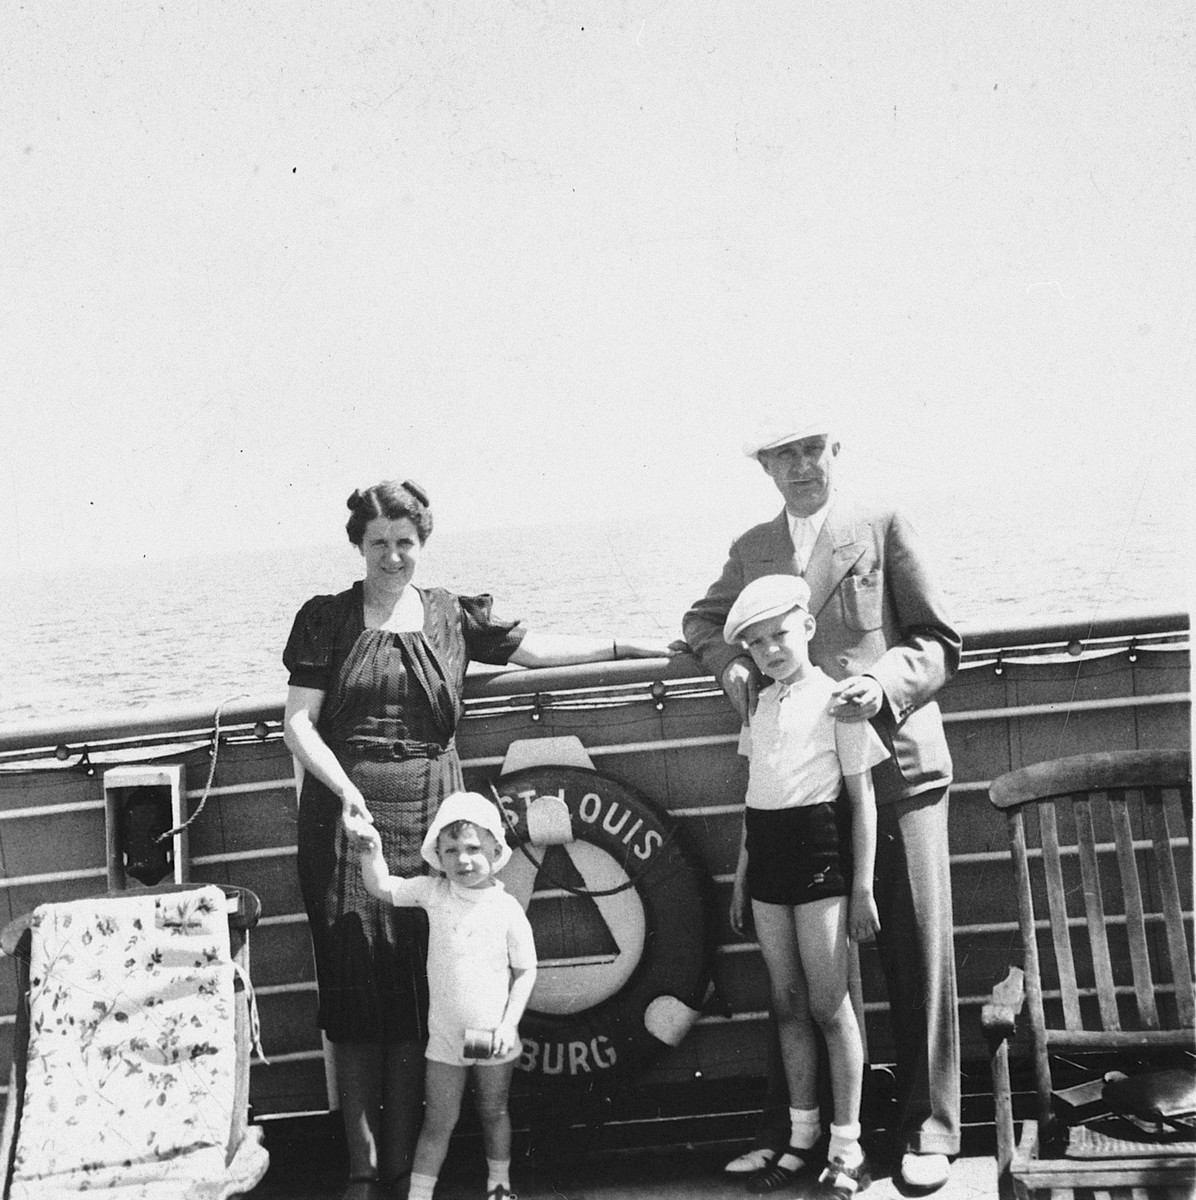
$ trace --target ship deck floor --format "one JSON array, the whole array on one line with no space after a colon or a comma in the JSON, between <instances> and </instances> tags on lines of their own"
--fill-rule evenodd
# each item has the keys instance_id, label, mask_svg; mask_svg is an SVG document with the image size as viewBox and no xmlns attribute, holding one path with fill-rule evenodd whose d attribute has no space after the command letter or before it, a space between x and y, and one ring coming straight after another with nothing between
<instances>
[{"instance_id":1,"label":"ship deck floor","mask_svg":"<svg viewBox=\"0 0 1196 1200\"><path fill-rule=\"evenodd\" d=\"M743 1178L724 1174L722 1167L743 1145L738 1143L616 1151L586 1156L575 1163L541 1167L517 1159L513 1168L513 1184L520 1200L721 1200L744 1200L748 1195ZM340 1155L328 1155L319 1166L281 1157L275 1149L270 1170L263 1182L250 1194L253 1200L338 1200L344 1188L345 1168ZM966 1155L956 1159L948 1184L933 1195L941 1200L992 1200L997 1194L995 1159L991 1152ZM437 1200L483 1200L484 1190L481 1161L462 1163L450 1157L437 1190ZM864 1194L871 1200L901 1200L914 1194L893 1177L891 1164L873 1161L878 1176ZM791 1196L792 1192L780 1191L779 1197Z\"/></svg>"}]
</instances>

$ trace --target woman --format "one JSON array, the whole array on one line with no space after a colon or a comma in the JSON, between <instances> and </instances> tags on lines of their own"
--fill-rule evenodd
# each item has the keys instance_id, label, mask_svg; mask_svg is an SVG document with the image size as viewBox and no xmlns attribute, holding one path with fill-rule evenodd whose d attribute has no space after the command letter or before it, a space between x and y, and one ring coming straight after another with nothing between
<instances>
[{"instance_id":1,"label":"woman","mask_svg":"<svg viewBox=\"0 0 1196 1200\"><path fill-rule=\"evenodd\" d=\"M396 909L368 896L346 837L345 823L364 818L379 829L389 870L398 876L421 873L421 841L441 798L464 787L453 738L462 709L462 689L468 661L539 667L670 654L665 643L617 642L613 638L539 634L491 616L490 596L458 596L439 588L419 589L411 582L433 522L427 494L412 482L385 481L350 497L346 532L365 560L365 578L338 595L313 597L300 609L283 655L290 674L284 725L286 743L303 768L298 835L300 882L312 932L318 976L320 1025L335 1046L336 1076L348 1144L350 1183L345 1200L366 1200L379 1180L400 1186L408 1175L421 1104L427 991L425 974L426 918L420 909Z\"/></svg>"}]
</instances>

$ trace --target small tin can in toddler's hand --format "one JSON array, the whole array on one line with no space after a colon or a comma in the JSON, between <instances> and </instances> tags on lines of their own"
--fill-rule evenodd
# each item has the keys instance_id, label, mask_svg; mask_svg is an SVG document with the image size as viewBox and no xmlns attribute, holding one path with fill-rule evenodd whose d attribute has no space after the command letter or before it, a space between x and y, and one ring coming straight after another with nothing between
<instances>
[{"instance_id":1,"label":"small tin can in toddler's hand","mask_svg":"<svg viewBox=\"0 0 1196 1200\"><path fill-rule=\"evenodd\" d=\"M490 1029L478 1029L468 1028L464 1030L462 1055L466 1058L478 1060L490 1058L494 1052L495 1031Z\"/></svg>"}]
</instances>

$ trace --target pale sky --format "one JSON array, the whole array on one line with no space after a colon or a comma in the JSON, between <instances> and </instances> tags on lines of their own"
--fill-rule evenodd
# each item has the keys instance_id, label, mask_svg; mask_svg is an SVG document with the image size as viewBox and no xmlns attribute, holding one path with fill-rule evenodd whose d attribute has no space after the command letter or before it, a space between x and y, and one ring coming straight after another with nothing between
<instances>
[{"instance_id":1,"label":"pale sky","mask_svg":"<svg viewBox=\"0 0 1196 1200\"><path fill-rule=\"evenodd\" d=\"M1188 511L1196 283L1193 135L1196 23L1189 0L1061 0L1029 4L461 1L174 3L4 4L0 64L4 167L0 198L0 568L22 570L84 552L114 560L243 546L336 540L352 487L407 474L431 489L441 528L701 507L718 487L758 509L766 480L745 489L740 444L753 410L832 402L859 448L855 468L897 492L991 489L994 505L1012 488L1149 499L1182 533Z\"/></svg>"}]
</instances>

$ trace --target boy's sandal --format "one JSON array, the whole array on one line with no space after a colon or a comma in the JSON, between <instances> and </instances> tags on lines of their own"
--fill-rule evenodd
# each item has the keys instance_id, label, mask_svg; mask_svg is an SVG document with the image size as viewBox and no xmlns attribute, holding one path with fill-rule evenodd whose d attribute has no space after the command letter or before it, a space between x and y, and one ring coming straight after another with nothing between
<instances>
[{"instance_id":1,"label":"boy's sandal","mask_svg":"<svg viewBox=\"0 0 1196 1200\"><path fill-rule=\"evenodd\" d=\"M736 1175L754 1174L771 1164L778 1155L774 1149L766 1147L754 1147L741 1154L727 1163L723 1169L725 1173Z\"/></svg>"},{"instance_id":2,"label":"boy's sandal","mask_svg":"<svg viewBox=\"0 0 1196 1200\"><path fill-rule=\"evenodd\" d=\"M868 1187L872 1180L870 1163L866 1157L855 1168L847 1167L841 1159L831 1160L818 1179L818 1185L812 1195L813 1200L850 1200Z\"/></svg>"},{"instance_id":3,"label":"boy's sandal","mask_svg":"<svg viewBox=\"0 0 1196 1200\"><path fill-rule=\"evenodd\" d=\"M747 1190L755 1195L768 1194L791 1186L802 1178L811 1174L816 1168L820 1157L818 1144L813 1147L801 1148L790 1146L783 1150L774 1162L754 1173L747 1182ZM782 1166L782 1159L787 1156L800 1159L795 1167Z\"/></svg>"}]
</instances>

